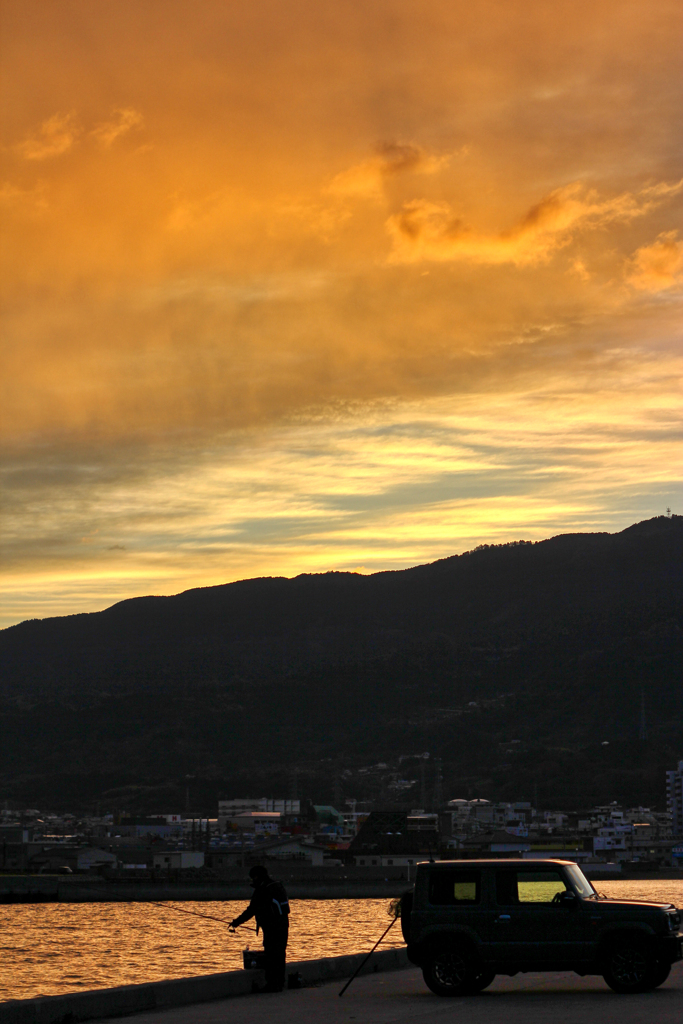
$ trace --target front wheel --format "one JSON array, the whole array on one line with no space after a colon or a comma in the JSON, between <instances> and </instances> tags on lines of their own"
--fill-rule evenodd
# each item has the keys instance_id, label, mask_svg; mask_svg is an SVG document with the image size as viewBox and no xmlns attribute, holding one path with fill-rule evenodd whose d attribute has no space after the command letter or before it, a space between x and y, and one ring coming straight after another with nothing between
<instances>
[{"instance_id":1,"label":"front wheel","mask_svg":"<svg viewBox=\"0 0 683 1024\"><path fill-rule=\"evenodd\" d=\"M490 985L494 980L496 976L495 971L484 968L476 975L473 981L468 984L467 991L473 993L477 993L482 991Z\"/></svg>"},{"instance_id":2,"label":"front wheel","mask_svg":"<svg viewBox=\"0 0 683 1024\"><path fill-rule=\"evenodd\" d=\"M431 991L440 996L458 996L472 993L482 989L494 979L487 980L487 973L482 970L472 952L465 947L454 944L442 947L429 953L422 966L424 980ZM482 984L478 984L481 978Z\"/></svg>"},{"instance_id":3,"label":"front wheel","mask_svg":"<svg viewBox=\"0 0 683 1024\"><path fill-rule=\"evenodd\" d=\"M653 988L662 983L668 974L656 981L657 975L661 974L662 966L644 945L635 941L627 941L613 947L607 954L603 963L603 978L613 991L623 994L640 993Z\"/></svg>"},{"instance_id":4,"label":"front wheel","mask_svg":"<svg viewBox=\"0 0 683 1024\"><path fill-rule=\"evenodd\" d=\"M658 962L651 979L651 983L649 987L653 989L658 987L664 983L668 978L671 972L671 963L666 963Z\"/></svg>"}]
</instances>

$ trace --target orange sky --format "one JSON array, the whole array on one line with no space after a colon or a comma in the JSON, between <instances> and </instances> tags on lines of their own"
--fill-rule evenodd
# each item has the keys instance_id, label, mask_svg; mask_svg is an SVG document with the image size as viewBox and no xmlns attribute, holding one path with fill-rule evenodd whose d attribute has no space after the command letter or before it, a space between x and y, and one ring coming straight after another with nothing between
<instances>
[{"instance_id":1,"label":"orange sky","mask_svg":"<svg viewBox=\"0 0 683 1024\"><path fill-rule=\"evenodd\" d=\"M355 0L131 0L1 0L3 27L2 83L3 495L3 622L100 608L134 593L161 593L252 576L352 568L364 571L412 565L487 542L579 530L614 530L679 505L683 167L681 163L681 8L679 2Z\"/></svg>"}]
</instances>

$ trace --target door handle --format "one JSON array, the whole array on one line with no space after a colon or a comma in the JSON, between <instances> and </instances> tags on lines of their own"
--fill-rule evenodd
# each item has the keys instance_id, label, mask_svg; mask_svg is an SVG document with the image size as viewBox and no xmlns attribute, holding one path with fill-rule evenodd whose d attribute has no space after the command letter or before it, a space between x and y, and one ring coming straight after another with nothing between
<instances>
[{"instance_id":1,"label":"door handle","mask_svg":"<svg viewBox=\"0 0 683 1024\"><path fill-rule=\"evenodd\" d=\"M501 914L503 915L499 915L496 919L498 921L510 921L511 919L511 915L507 914Z\"/></svg>"}]
</instances>

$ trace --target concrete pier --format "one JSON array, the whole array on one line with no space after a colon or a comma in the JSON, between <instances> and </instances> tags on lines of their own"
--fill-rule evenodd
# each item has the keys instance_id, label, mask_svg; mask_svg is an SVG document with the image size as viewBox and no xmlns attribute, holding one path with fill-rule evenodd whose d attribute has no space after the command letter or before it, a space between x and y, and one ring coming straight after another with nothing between
<instances>
[{"instance_id":1,"label":"concrete pier","mask_svg":"<svg viewBox=\"0 0 683 1024\"><path fill-rule=\"evenodd\" d=\"M342 957L288 965L288 974L297 971L303 975L306 987L277 994L251 994L252 980L262 981L262 973L245 971L79 994L0 1004L0 1024L75 1024L79 1021L97 1019L107 1024L157 1024L341 1024L355 1020L360 1024L483 1024L605 1024L678 1024L683 1020L683 963L675 965L668 981L655 992L632 996L615 995L599 977L580 978L572 973L520 974L513 978L498 977L486 991L475 996L451 999L435 997L426 987L419 970L407 966L404 949L375 954L366 973L356 979L341 999L338 991L362 957Z\"/></svg>"},{"instance_id":2,"label":"concrete pier","mask_svg":"<svg viewBox=\"0 0 683 1024\"><path fill-rule=\"evenodd\" d=\"M440 998L430 993L416 968L358 978L341 999L338 995L342 982L337 982L280 994L265 994L171 1010L144 1013L134 1018L136 1024L302 1024L427 1024L568 1024L679 1024L683 1018L683 967L677 964L666 984L654 992L635 996L614 994L599 977L581 978L570 973L521 975L511 978L497 978L489 989L475 996L455 999ZM131 1024L130 1019L113 1018L106 1024Z\"/></svg>"},{"instance_id":3,"label":"concrete pier","mask_svg":"<svg viewBox=\"0 0 683 1024\"><path fill-rule=\"evenodd\" d=\"M477 995L451 999L432 995L417 969L357 978L343 997L339 998L340 982L273 995L264 994L177 1010L142 1014L134 1019L135 1024L301 1024L410 1024L574 1024L677 1024L683 1020L683 969L679 964L662 988L639 995L615 995L600 978L581 978L573 974L524 974L511 978L497 978L493 985ZM107 1024L132 1024L120 1017Z\"/></svg>"},{"instance_id":4,"label":"concrete pier","mask_svg":"<svg viewBox=\"0 0 683 1024\"><path fill-rule=\"evenodd\" d=\"M615 995L600 978L581 978L572 974L529 974L497 979L485 992L464 998L447 999L432 995L423 982L421 972L414 969L356 979L343 997L339 998L340 982L273 995L264 994L177 1010L142 1014L134 1019L137 1024L298 1024L391 1024L550 1024L655 1024L679 1024L683 1017L683 969L678 965L664 986L642 995ZM115 1024L131 1024L119 1017Z\"/></svg>"}]
</instances>

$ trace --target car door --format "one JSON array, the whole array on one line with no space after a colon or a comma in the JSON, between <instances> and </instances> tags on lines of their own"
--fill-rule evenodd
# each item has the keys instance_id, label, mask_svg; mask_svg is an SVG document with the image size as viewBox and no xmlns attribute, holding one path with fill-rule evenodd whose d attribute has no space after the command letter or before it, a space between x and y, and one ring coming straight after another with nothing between
<instances>
[{"instance_id":1,"label":"car door","mask_svg":"<svg viewBox=\"0 0 683 1024\"><path fill-rule=\"evenodd\" d=\"M435 865L429 873L427 901L431 931L446 933L450 932L467 934L480 947L483 940L482 929L482 873L480 869L462 868L455 866Z\"/></svg>"},{"instance_id":2,"label":"car door","mask_svg":"<svg viewBox=\"0 0 683 1024\"><path fill-rule=\"evenodd\" d=\"M559 867L531 867L496 870L496 910L493 923L492 946L495 958L511 962L573 961L580 958L583 938L580 902L577 898L560 899L565 892L573 892Z\"/></svg>"}]
</instances>

